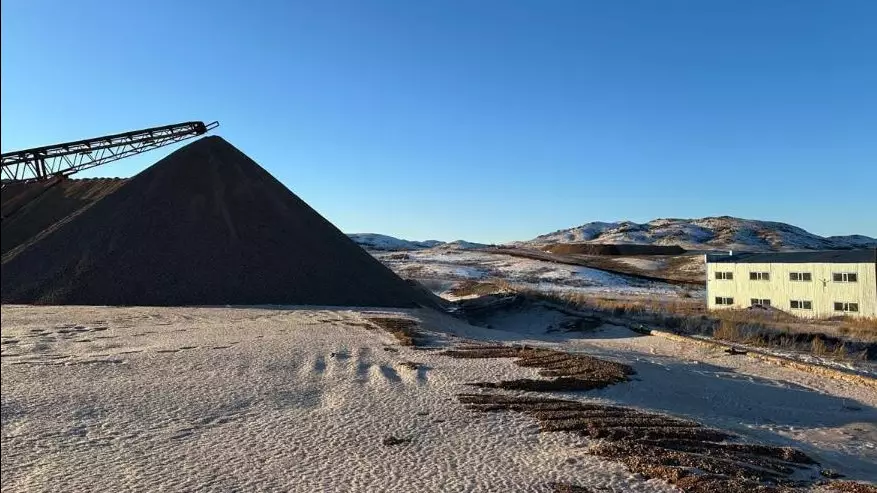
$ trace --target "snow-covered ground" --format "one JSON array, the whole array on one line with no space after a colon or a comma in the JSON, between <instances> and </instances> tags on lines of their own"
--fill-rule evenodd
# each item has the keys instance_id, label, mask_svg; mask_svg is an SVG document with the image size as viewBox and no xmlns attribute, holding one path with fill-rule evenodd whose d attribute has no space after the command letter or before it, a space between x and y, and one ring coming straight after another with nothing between
<instances>
[{"instance_id":1,"label":"snow-covered ground","mask_svg":"<svg viewBox=\"0 0 877 493\"><path fill-rule=\"evenodd\" d=\"M659 260L637 257L620 257L616 259L616 261L641 270L646 271L654 271L662 268L667 262L663 259Z\"/></svg>"},{"instance_id":2,"label":"snow-covered ground","mask_svg":"<svg viewBox=\"0 0 877 493\"><path fill-rule=\"evenodd\" d=\"M538 377L535 369L517 367L508 359L452 359L435 352L399 347L387 333L364 327L363 317L379 314L418 318L423 329L450 343L461 340L486 340L554 346L631 364L638 371L634 380L597 391L558 395L580 400L616 403L693 418L761 441L799 446L823 464L855 479L877 481L877 391L761 362L607 326L594 332L545 334L536 323L482 329L428 310L379 312L341 309L20 307L2 307L2 491L548 491L548 482L566 481L598 491L663 492L677 491L659 480L644 481L620 465L586 454L590 439L566 433L538 433L535 421L515 413L474 413L462 408L453 395L474 390L467 381ZM389 437L404 440L400 445L384 445ZM400 364L415 361L421 366L413 371Z\"/></svg>"},{"instance_id":3,"label":"snow-covered ground","mask_svg":"<svg viewBox=\"0 0 877 493\"><path fill-rule=\"evenodd\" d=\"M399 491L547 491L547 482L583 479L608 491L669 492L673 489L658 481L642 481L619 465L582 454L580 437L562 434L540 434L532 420L516 414L478 414L465 410L453 395L473 390L464 383L479 379L534 377L535 371L517 367L509 360L459 360L397 346L386 332L363 329L361 312L344 310L314 310L159 308L4 307L2 329L5 343L2 364L2 491ZM455 322L413 312L435 329ZM382 443L390 437L411 441L396 446ZM399 365L410 360L423 365L414 371Z\"/></svg>"},{"instance_id":4,"label":"snow-covered ground","mask_svg":"<svg viewBox=\"0 0 877 493\"><path fill-rule=\"evenodd\" d=\"M475 250L460 251L438 248L397 254L373 252L376 257L403 277L425 280L459 281L468 280L500 280L541 290L554 291L563 291L602 294L675 296L682 291L678 286L660 282L646 281L595 269Z\"/></svg>"},{"instance_id":5,"label":"snow-covered ground","mask_svg":"<svg viewBox=\"0 0 877 493\"><path fill-rule=\"evenodd\" d=\"M819 458L823 467L838 470L857 478L877 482L877 390L856 384L832 380L818 375L767 364L745 356L731 356L720 350L685 344L654 336L632 337L627 329L606 327L591 339L572 340L563 345L568 349L580 349L594 355L622 358L631 363L637 371L637 380L628 385L613 386L593 393L592 397L618 403L689 416L716 427L731 430L760 440L797 447Z\"/></svg>"}]
</instances>

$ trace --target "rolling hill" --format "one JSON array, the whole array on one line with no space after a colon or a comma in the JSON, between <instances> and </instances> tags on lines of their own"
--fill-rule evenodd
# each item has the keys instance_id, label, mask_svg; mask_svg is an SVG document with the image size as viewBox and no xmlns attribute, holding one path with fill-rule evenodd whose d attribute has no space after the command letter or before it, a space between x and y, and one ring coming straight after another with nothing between
<instances>
[{"instance_id":1,"label":"rolling hill","mask_svg":"<svg viewBox=\"0 0 877 493\"><path fill-rule=\"evenodd\" d=\"M593 222L543 235L519 244L523 246L535 246L553 243L636 244L659 245L677 245L690 250L784 251L799 250L871 248L877 247L877 239L861 235L833 236L823 237L786 223L744 219L726 216L694 219L656 219L643 224L627 221L611 223L603 222Z\"/></svg>"}]
</instances>

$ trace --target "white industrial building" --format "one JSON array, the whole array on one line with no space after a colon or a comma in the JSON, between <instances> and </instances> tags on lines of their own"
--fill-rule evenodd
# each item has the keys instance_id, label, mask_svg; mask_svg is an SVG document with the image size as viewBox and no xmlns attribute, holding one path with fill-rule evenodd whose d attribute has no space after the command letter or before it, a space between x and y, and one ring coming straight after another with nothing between
<instances>
[{"instance_id":1,"label":"white industrial building","mask_svg":"<svg viewBox=\"0 0 877 493\"><path fill-rule=\"evenodd\" d=\"M801 317L822 318L838 316L877 317L877 249L860 250L766 253L744 253L706 254L707 278L707 301L709 309L744 308L756 305L773 307Z\"/></svg>"}]
</instances>

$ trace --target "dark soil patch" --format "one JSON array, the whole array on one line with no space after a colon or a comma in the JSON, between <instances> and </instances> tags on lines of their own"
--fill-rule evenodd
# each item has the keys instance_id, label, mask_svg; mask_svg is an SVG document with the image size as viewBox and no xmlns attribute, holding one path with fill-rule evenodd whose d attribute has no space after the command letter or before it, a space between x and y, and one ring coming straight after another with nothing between
<instances>
[{"instance_id":1,"label":"dark soil patch","mask_svg":"<svg viewBox=\"0 0 877 493\"><path fill-rule=\"evenodd\" d=\"M601 388L628 380L628 376L635 372L630 366L582 355L572 354L554 350L528 347L490 346L475 347L448 350L442 354L456 358L518 358L514 361L518 366L540 368L540 374L549 379L519 379L496 382L477 382L470 385L485 388L497 388L509 390L526 390L540 392L565 391L583 391Z\"/></svg>"},{"instance_id":2,"label":"dark soil patch","mask_svg":"<svg viewBox=\"0 0 877 493\"><path fill-rule=\"evenodd\" d=\"M41 231L24 242L3 254L2 303L98 305L249 305L272 304L407 307L433 303L366 252L242 152L219 137L205 137L179 149L132 178L72 218ZM11 218L30 225L27 205L16 210ZM7 239L7 221L3 219L3 239Z\"/></svg>"},{"instance_id":3,"label":"dark soil patch","mask_svg":"<svg viewBox=\"0 0 877 493\"><path fill-rule=\"evenodd\" d=\"M583 487L566 483L552 483L549 485L554 493L593 493L593 490Z\"/></svg>"},{"instance_id":4,"label":"dark soil patch","mask_svg":"<svg viewBox=\"0 0 877 493\"><path fill-rule=\"evenodd\" d=\"M588 332L599 327L604 324L603 320L597 318L587 317L577 317L564 322L560 325L560 329L565 332Z\"/></svg>"},{"instance_id":5,"label":"dark soil patch","mask_svg":"<svg viewBox=\"0 0 877 493\"><path fill-rule=\"evenodd\" d=\"M392 446L404 444L412 442L410 438L403 438L392 436L388 436L390 437L385 437L382 441L383 446Z\"/></svg>"},{"instance_id":6,"label":"dark soil patch","mask_svg":"<svg viewBox=\"0 0 877 493\"><path fill-rule=\"evenodd\" d=\"M522 412L536 419L542 432L565 431L603 440L589 451L595 455L623 463L632 471L648 478L661 478L690 493L723 492L775 492L799 484L791 479L798 471L813 468L816 462L799 450L792 448L734 442L738 437L730 433L705 427L699 423L670 416L622 407L547 398L520 397L491 394L459 394L458 399L469 409L484 412L507 411Z\"/></svg>"},{"instance_id":7,"label":"dark soil patch","mask_svg":"<svg viewBox=\"0 0 877 493\"><path fill-rule=\"evenodd\" d=\"M111 194L125 183L125 179L71 179L59 177L47 181L27 184L12 184L4 186L2 190L2 204L3 214L0 238L0 250L4 254L8 251L28 241L35 236L58 222L74 217L107 195Z\"/></svg>"},{"instance_id":8,"label":"dark soil patch","mask_svg":"<svg viewBox=\"0 0 877 493\"><path fill-rule=\"evenodd\" d=\"M417 330L417 322L413 320L404 318L380 317L366 319L370 322L393 335L402 346L416 346L424 341L422 333Z\"/></svg>"},{"instance_id":9,"label":"dark soil patch","mask_svg":"<svg viewBox=\"0 0 877 493\"><path fill-rule=\"evenodd\" d=\"M849 481L831 481L828 486L831 490L842 493L877 493L877 485L857 482Z\"/></svg>"}]
</instances>

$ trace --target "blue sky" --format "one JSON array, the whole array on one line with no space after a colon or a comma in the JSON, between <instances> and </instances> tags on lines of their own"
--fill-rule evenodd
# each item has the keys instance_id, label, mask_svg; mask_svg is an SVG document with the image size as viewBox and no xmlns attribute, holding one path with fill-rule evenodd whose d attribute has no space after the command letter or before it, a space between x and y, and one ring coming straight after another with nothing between
<instances>
[{"instance_id":1,"label":"blue sky","mask_svg":"<svg viewBox=\"0 0 877 493\"><path fill-rule=\"evenodd\" d=\"M599 1L424 0L129 2L6 0L2 2L2 104L2 151L188 120L221 121L217 133L244 151L345 232L382 232L406 238L496 242L521 239L590 221L726 215L785 221L823 235L860 233L877 237L877 2L869 0ZM166 149L98 168L85 176L130 176L171 151Z\"/></svg>"}]
</instances>

